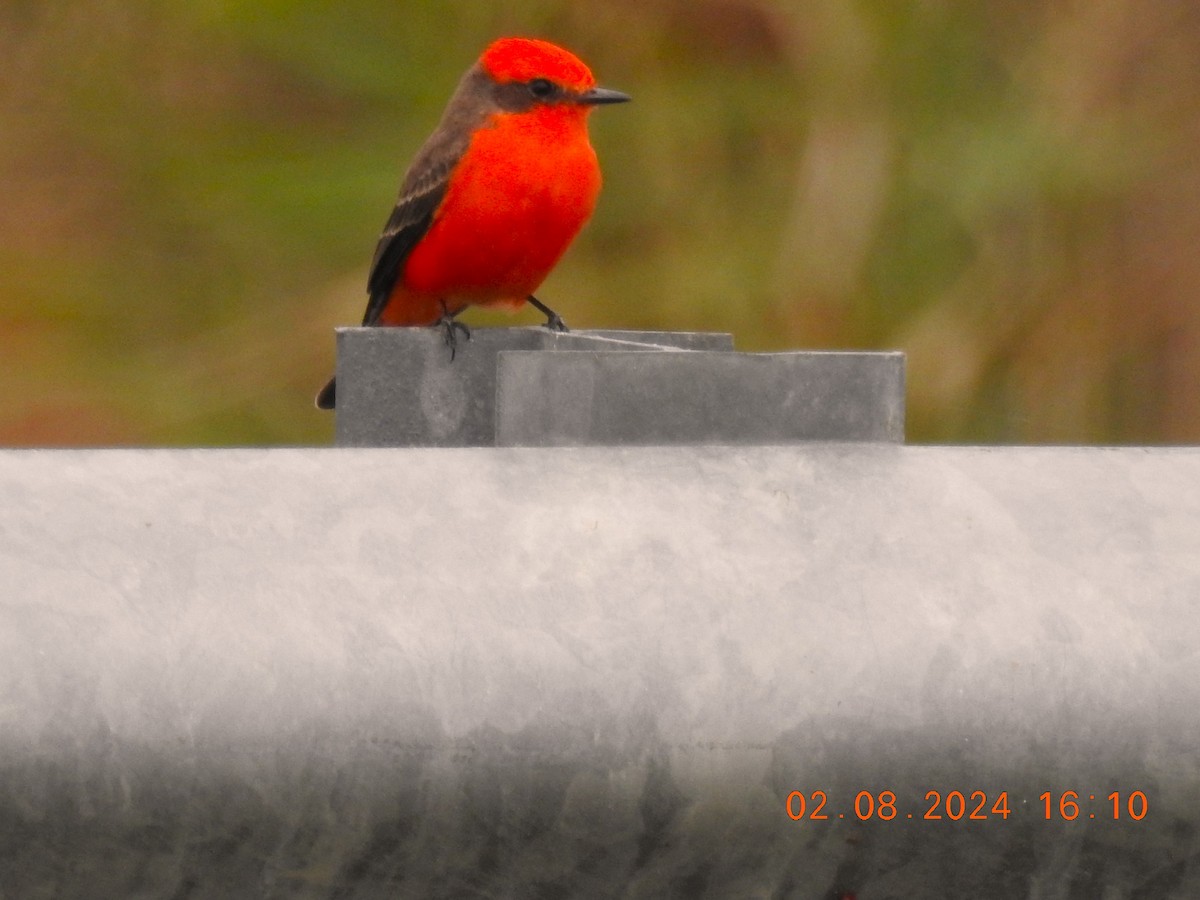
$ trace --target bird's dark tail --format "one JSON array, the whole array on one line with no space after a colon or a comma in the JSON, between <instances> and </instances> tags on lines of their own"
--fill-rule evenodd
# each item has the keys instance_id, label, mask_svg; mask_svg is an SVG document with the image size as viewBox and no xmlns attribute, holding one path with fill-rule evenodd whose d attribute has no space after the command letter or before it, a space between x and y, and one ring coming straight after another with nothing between
<instances>
[{"instance_id":1,"label":"bird's dark tail","mask_svg":"<svg viewBox=\"0 0 1200 900\"><path fill-rule=\"evenodd\" d=\"M327 410L333 410L336 405L336 377L329 379L329 381L316 396L315 404L318 409Z\"/></svg>"}]
</instances>

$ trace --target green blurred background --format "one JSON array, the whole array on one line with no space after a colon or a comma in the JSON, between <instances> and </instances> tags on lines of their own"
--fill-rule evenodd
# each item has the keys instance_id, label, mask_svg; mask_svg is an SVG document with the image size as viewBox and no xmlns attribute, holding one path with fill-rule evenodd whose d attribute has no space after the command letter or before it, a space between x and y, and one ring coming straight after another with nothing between
<instances>
[{"instance_id":1,"label":"green blurred background","mask_svg":"<svg viewBox=\"0 0 1200 900\"><path fill-rule=\"evenodd\" d=\"M333 328L361 317L367 264L407 162L433 126L458 77L490 39L503 34L542 35L578 51L604 84L633 94L634 104L598 110L591 129L607 178L597 215L539 294L576 327L731 330L740 349L899 348L908 352L910 441L1033 442L1200 442L1200 6L1192 0L810 0L539 0L439 3L392 0L188 0L2 0L0 29L0 444L328 444L333 418L312 408L312 396L333 367ZM467 313L473 324L534 324L533 311L510 320Z\"/></svg>"}]
</instances>

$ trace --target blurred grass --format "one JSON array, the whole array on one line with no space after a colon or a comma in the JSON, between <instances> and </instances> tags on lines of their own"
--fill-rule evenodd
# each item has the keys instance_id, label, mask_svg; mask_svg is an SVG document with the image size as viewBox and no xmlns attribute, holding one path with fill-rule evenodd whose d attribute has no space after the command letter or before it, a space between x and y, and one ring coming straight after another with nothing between
<instances>
[{"instance_id":1,"label":"blurred grass","mask_svg":"<svg viewBox=\"0 0 1200 900\"><path fill-rule=\"evenodd\" d=\"M1088 4L865 0L589 0L475 4L211 0L172 7L147 0L9 0L0 10L0 444L16 445L328 443L332 418L311 409L311 396L332 367L332 328L361 316L366 266L408 160L431 129L460 74L496 34L543 34L579 51L604 83L633 93L635 104L598 111L591 123L607 182L596 217L540 293L575 326L731 330L742 350L818 347L899 348L909 352L910 441L1196 442L1200 434L1200 10L1184 0ZM534 322L534 314L513 319L468 314L476 323Z\"/></svg>"}]
</instances>

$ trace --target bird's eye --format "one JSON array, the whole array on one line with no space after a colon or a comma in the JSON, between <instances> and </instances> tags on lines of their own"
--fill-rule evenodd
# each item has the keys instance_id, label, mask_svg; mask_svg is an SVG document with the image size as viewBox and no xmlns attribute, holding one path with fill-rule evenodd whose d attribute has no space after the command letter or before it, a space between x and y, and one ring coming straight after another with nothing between
<instances>
[{"instance_id":1,"label":"bird's eye","mask_svg":"<svg viewBox=\"0 0 1200 900\"><path fill-rule=\"evenodd\" d=\"M533 96L540 99L550 96L554 91L554 84L549 80L542 78L538 78L530 81L528 86L530 91Z\"/></svg>"}]
</instances>

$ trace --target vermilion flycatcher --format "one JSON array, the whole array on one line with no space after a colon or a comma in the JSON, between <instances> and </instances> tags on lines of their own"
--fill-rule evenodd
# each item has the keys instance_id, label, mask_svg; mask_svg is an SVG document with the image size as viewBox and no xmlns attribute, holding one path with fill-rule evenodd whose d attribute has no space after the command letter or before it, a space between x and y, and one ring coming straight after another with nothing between
<instances>
[{"instance_id":1,"label":"vermilion flycatcher","mask_svg":"<svg viewBox=\"0 0 1200 900\"><path fill-rule=\"evenodd\" d=\"M442 324L453 353L457 329L470 332L453 318L469 305L515 310L527 302L547 315L547 328L566 330L561 317L532 296L592 214L601 185L601 173L587 133L587 117L593 106L630 100L624 93L597 87L590 69L572 53L542 40L506 38L493 42L461 80L436 129L418 153L404 179L398 200L377 244L368 281L369 300L362 325L421 326ZM335 380L331 380L315 399L319 409L335 407Z\"/></svg>"}]
</instances>

